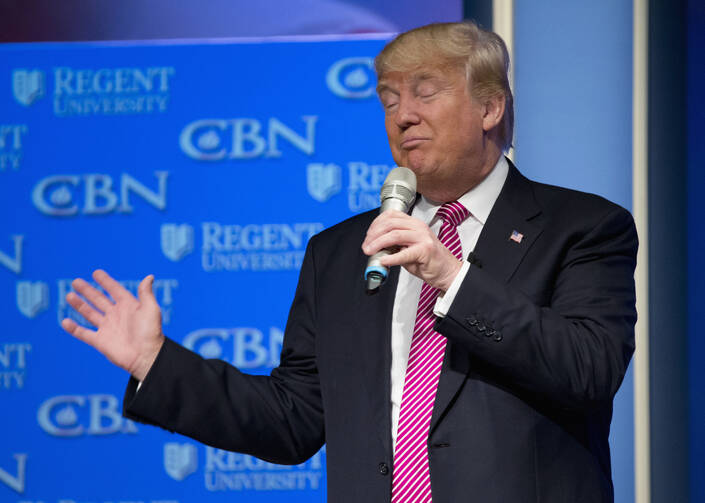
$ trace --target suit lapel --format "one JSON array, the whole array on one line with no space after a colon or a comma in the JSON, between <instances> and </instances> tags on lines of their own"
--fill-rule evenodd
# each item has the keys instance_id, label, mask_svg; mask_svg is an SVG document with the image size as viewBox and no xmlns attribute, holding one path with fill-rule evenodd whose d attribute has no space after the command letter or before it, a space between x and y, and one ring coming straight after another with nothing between
<instances>
[{"instance_id":1,"label":"suit lapel","mask_svg":"<svg viewBox=\"0 0 705 503\"><path fill-rule=\"evenodd\" d=\"M480 266L500 282L509 282L525 254L542 231L542 227L534 220L541 211L534 198L532 185L509 161L509 171L504 185L483 228L474 251ZM470 367L469 357L466 350L461 346L453 344L447 345L431 423L431 433L467 378ZM473 274L471 268L468 274Z\"/></svg>"},{"instance_id":2,"label":"suit lapel","mask_svg":"<svg viewBox=\"0 0 705 503\"><path fill-rule=\"evenodd\" d=\"M356 304L361 307L358 311L360 315L360 348L364 363L363 368L362 382L370 403L371 423L376 430L382 444L387 451L391 453L391 414L390 407L391 385L391 331L393 308L400 269L394 266L390 271L388 279L376 293L369 295L365 293L363 281L360 281L359 291L356 295ZM367 256L359 269L363 271L366 264Z\"/></svg>"},{"instance_id":3,"label":"suit lapel","mask_svg":"<svg viewBox=\"0 0 705 503\"><path fill-rule=\"evenodd\" d=\"M483 228L474 251L480 262L481 267L491 274L497 279L504 282L509 282L525 254L542 231L542 227L534 219L541 211L534 199L532 186L529 181L518 172L514 166L510 164L510 168L505 185Z\"/></svg>"}]
</instances>

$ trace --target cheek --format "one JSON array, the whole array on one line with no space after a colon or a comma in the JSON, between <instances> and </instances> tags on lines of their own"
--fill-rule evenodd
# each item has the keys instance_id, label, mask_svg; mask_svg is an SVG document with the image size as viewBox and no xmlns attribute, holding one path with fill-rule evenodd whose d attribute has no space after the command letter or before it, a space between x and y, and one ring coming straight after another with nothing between
<instances>
[{"instance_id":1,"label":"cheek","mask_svg":"<svg viewBox=\"0 0 705 503\"><path fill-rule=\"evenodd\" d=\"M391 116L387 114L385 116L385 127L388 138L391 144L394 138L398 135L398 128L395 124Z\"/></svg>"},{"instance_id":2,"label":"cheek","mask_svg":"<svg viewBox=\"0 0 705 503\"><path fill-rule=\"evenodd\" d=\"M389 123L387 122L385 123L386 129L387 134L388 142L393 158L398 162L401 155L400 149L398 145L399 141L399 134L394 126L390 127Z\"/></svg>"},{"instance_id":3,"label":"cheek","mask_svg":"<svg viewBox=\"0 0 705 503\"><path fill-rule=\"evenodd\" d=\"M453 129L453 134L447 137L450 144L449 149L456 152L476 149L477 143L482 141L483 133L481 125L470 117L463 117L455 122Z\"/></svg>"}]
</instances>

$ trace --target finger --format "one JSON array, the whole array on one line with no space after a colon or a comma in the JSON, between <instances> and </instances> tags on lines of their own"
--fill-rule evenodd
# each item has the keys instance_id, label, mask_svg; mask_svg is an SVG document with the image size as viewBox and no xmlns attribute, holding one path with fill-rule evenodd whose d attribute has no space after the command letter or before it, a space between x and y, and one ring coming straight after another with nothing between
<instances>
[{"instance_id":1,"label":"finger","mask_svg":"<svg viewBox=\"0 0 705 503\"><path fill-rule=\"evenodd\" d=\"M419 254L415 247L408 247L400 250L395 253L380 257L380 264L389 267L400 265L405 265L417 262Z\"/></svg>"},{"instance_id":2,"label":"finger","mask_svg":"<svg viewBox=\"0 0 705 503\"><path fill-rule=\"evenodd\" d=\"M390 215L385 212L375 219L368 229L366 238L372 238L373 239L394 229L402 229L411 230L415 229L420 230L428 228L425 223L420 220L400 212Z\"/></svg>"},{"instance_id":3,"label":"finger","mask_svg":"<svg viewBox=\"0 0 705 503\"><path fill-rule=\"evenodd\" d=\"M369 241L363 245L363 251L370 256L382 249L389 249L395 247L403 247L415 244L425 238L425 234L420 233L414 230L405 230L395 229Z\"/></svg>"},{"instance_id":4,"label":"finger","mask_svg":"<svg viewBox=\"0 0 705 503\"><path fill-rule=\"evenodd\" d=\"M101 311L106 312L113 304L108 297L85 281L85 280L79 278L72 281L72 286L77 293L78 293Z\"/></svg>"},{"instance_id":5,"label":"finger","mask_svg":"<svg viewBox=\"0 0 705 503\"><path fill-rule=\"evenodd\" d=\"M131 293L121 285L106 272L100 269L93 272L93 277L110 295L116 302L129 299L134 298Z\"/></svg>"},{"instance_id":6,"label":"finger","mask_svg":"<svg viewBox=\"0 0 705 503\"><path fill-rule=\"evenodd\" d=\"M150 274L141 281L138 287L138 295L140 302L157 303L152 288L154 280L154 276Z\"/></svg>"},{"instance_id":7,"label":"finger","mask_svg":"<svg viewBox=\"0 0 705 503\"><path fill-rule=\"evenodd\" d=\"M103 315L92 306L79 297L76 293L71 292L66 295L67 302L89 322L94 326L99 327L103 319Z\"/></svg>"},{"instance_id":8,"label":"finger","mask_svg":"<svg viewBox=\"0 0 705 503\"><path fill-rule=\"evenodd\" d=\"M390 222L397 225L413 225L414 222L422 222L418 219L401 212L395 210L391 210L382 213L375 218L370 226L371 230L380 226L389 225Z\"/></svg>"},{"instance_id":9,"label":"finger","mask_svg":"<svg viewBox=\"0 0 705 503\"><path fill-rule=\"evenodd\" d=\"M385 235L395 230L426 230L427 226L419 220L408 217L410 220L402 218L396 218L392 217L374 221L373 224L369 227L362 245L364 250L369 244L380 237Z\"/></svg>"},{"instance_id":10,"label":"finger","mask_svg":"<svg viewBox=\"0 0 705 503\"><path fill-rule=\"evenodd\" d=\"M61 325L64 330L76 338L96 348L97 341L96 332L81 326L71 319L66 318L61 321Z\"/></svg>"}]
</instances>

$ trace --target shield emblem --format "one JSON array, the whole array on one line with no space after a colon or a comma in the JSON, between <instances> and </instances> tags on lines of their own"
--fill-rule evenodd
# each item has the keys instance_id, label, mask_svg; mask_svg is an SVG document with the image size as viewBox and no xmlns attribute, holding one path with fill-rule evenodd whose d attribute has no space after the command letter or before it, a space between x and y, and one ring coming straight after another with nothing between
<instances>
[{"instance_id":1,"label":"shield emblem","mask_svg":"<svg viewBox=\"0 0 705 503\"><path fill-rule=\"evenodd\" d=\"M185 256L193 251L194 241L194 232L192 227L187 224L162 224L161 229L161 248L164 255L172 261L179 261Z\"/></svg>"},{"instance_id":2,"label":"shield emblem","mask_svg":"<svg viewBox=\"0 0 705 503\"><path fill-rule=\"evenodd\" d=\"M16 287L16 300L19 311L28 318L34 318L48 307L49 292L47 284L41 281L34 282L26 281L18 281Z\"/></svg>"},{"instance_id":3,"label":"shield emblem","mask_svg":"<svg viewBox=\"0 0 705 503\"><path fill-rule=\"evenodd\" d=\"M33 70L19 69L13 71L12 77L13 83L13 93L17 102L25 106L29 106L44 95L45 86L44 85L44 73L39 70Z\"/></svg>"},{"instance_id":4,"label":"shield emblem","mask_svg":"<svg viewBox=\"0 0 705 503\"><path fill-rule=\"evenodd\" d=\"M189 475L196 471L197 467L197 451L195 446L188 443L182 444L171 442L164 444L164 467L167 474L175 480L180 481L184 479Z\"/></svg>"},{"instance_id":5,"label":"shield emblem","mask_svg":"<svg viewBox=\"0 0 705 503\"><path fill-rule=\"evenodd\" d=\"M307 189L312 198L320 202L324 202L341 190L341 169L338 165L331 163L327 164L317 163L311 163L307 165Z\"/></svg>"}]
</instances>

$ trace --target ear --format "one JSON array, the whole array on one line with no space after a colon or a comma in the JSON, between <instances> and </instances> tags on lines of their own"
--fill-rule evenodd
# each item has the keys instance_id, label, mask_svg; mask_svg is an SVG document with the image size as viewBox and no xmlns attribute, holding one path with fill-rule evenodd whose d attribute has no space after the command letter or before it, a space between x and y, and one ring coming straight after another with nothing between
<instances>
[{"instance_id":1,"label":"ear","mask_svg":"<svg viewBox=\"0 0 705 503\"><path fill-rule=\"evenodd\" d=\"M483 131L488 132L497 126L500 122L504 114L505 106L505 98L504 94L498 94L488 99L484 104L483 123Z\"/></svg>"}]
</instances>

